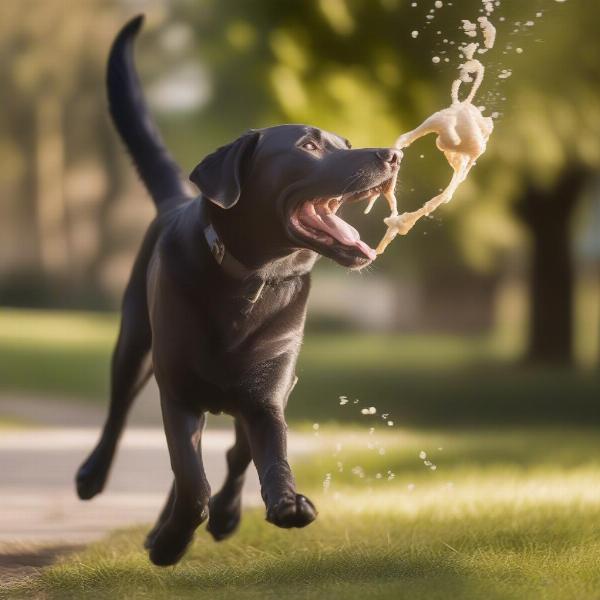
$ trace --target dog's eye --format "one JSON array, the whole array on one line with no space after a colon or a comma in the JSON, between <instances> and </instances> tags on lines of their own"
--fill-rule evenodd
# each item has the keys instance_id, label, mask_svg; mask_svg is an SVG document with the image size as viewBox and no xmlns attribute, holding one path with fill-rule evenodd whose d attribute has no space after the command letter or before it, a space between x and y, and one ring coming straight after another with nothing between
<instances>
[{"instance_id":1,"label":"dog's eye","mask_svg":"<svg viewBox=\"0 0 600 600\"><path fill-rule=\"evenodd\" d=\"M302 148L308 151L315 151L318 149L316 144L315 143L311 141L306 141L308 142L304 142L301 146Z\"/></svg>"}]
</instances>

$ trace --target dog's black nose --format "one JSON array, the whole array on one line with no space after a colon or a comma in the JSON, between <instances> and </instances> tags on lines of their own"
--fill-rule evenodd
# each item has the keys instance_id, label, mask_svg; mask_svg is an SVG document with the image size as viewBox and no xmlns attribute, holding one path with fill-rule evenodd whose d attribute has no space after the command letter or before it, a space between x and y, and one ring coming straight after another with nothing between
<instances>
[{"instance_id":1,"label":"dog's black nose","mask_svg":"<svg viewBox=\"0 0 600 600\"><path fill-rule=\"evenodd\" d=\"M403 155L400 150L388 148L389 149L381 149L376 152L377 157L379 158L384 162L389 163L392 165L398 165Z\"/></svg>"}]
</instances>

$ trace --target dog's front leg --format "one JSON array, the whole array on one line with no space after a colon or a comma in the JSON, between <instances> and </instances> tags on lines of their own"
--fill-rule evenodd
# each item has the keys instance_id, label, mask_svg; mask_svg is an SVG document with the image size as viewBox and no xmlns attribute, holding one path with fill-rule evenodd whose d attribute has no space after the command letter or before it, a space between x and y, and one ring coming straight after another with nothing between
<instances>
[{"instance_id":1,"label":"dog's front leg","mask_svg":"<svg viewBox=\"0 0 600 600\"><path fill-rule=\"evenodd\" d=\"M251 414L244 421L249 437L253 459L258 472L261 485L261 493L267 509L267 520L277 526L286 528L306 526L316 518L316 510L309 498L297 493L294 479L287 458L287 428L282 411L274 407L266 407Z\"/></svg>"},{"instance_id":2,"label":"dog's front leg","mask_svg":"<svg viewBox=\"0 0 600 600\"><path fill-rule=\"evenodd\" d=\"M203 414L199 415L174 398L161 394L161 405L167 441L174 478L170 513L149 542L150 558L153 563L160 566L172 565L179 561L192 539L196 529L208 516L207 506L210 496L210 487L203 468L200 451L201 436L205 418Z\"/></svg>"},{"instance_id":3,"label":"dog's front leg","mask_svg":"<svg viewBox=\"0 0 600 600\"><path fill-rule=\"evenodd\" d=\"M279 365L270 372L263 372L262 380L268 382L262 390L262 396L247 398L241 413L241 420L245 427L250 445L252 457L257 469L261 486L261 494L266 506L268 521L282 528L303 527L315 520L317 512L312 502L304 496L296 492L296 486L287 457L287 427L284 417L284 410L289 393L296 379L289 372L289 365Z\"/></svg>"}]
</instances>

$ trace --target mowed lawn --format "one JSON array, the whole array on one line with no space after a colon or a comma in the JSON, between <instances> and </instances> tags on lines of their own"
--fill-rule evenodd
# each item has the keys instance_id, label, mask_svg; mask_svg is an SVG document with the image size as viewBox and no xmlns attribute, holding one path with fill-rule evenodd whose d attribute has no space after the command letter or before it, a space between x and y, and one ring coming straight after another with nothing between
<instances>
[{"instance_id":1,"label":"mowed lawn","mask_svg":"<svg viewBox=\"0 0 600 600\"><path fill-rule=\"evenodd\" d=\"M398 423L421 426L490 425L536 423L600 424L600 373L514 367L514 357L507 357L488 338L472 337L417 336L397 334L323 333L308 330L298 365L299 382L291 398L287 413L290 421L356 422L357 413L338 409L338 396L344 395L393 413ZM107 403L110 354L117 334L118 316L109 314L27 311L0 309L0 391L32 392L83 401Z\"/></svg>"},{"instance_id":2,"label":"mowed lawn","mask_svg":"<svg viewBox=\"0 0 600 600\"><path fill-rule=\"evenodd\" d=\"M6 597L78 598L317 599L502 599L598 599L600 583L600 430L579 428L507 430L417 431L390 426L378 415L361 416L363 425L350 428L320 427L317 439L323 446L318 454L295 466L300 489L311 494L321 512L316 522L304 530L279 530L265 522L262 509L247 510L238 535L217 545L202 528L189 554L175 567L163 569L152 566L141 547L145 529L122 531L5 592Z\"/></svg>"},{"instance_id":3,"label":"mowed lawn","mask_svg":"<svg viewBox=\"0 0 600 600\"><path fill-rule=\"evenodd\" d=\"M91 401L106 399L111 350L117 336L118 318L112 314L0 309L0 391L30 392Z\"/></svg>"},{"instance_id":4,"label":"mowed lawn","mask_svg":"<svg viewBox=\"0 0 600 600\"><path fill-rule=\"evenodd\" d=\"M294 467L300 490L312 496L321 511L317 522L304 530L284 531L265 523L262 509L247 510L238 536L216 545L202 528L191 551L176 568L153 568L141 547L145 528L120 532L30 579L0 591L0 597L83 598L204 598L209 599L316 598L499 599L598 599L600 585L600 380L597 373L517 367L490 340L479 338L307 332L298 369L300 380L289 404L289 422L314 436L320 450ZM110 355L118 320L112 315L31 312L2 310L0 314L0 391L32 392L90 402L106 402Z\"/></svg>"}]
</instances>

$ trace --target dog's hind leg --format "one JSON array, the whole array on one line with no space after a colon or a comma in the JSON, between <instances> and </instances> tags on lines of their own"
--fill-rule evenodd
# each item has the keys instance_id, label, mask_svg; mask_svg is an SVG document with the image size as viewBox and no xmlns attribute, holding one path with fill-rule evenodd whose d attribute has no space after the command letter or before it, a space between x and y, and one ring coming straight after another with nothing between
<instances>
[{"instance_id":1,"label":"dog's hind leg","mask_svg":"<svg viewBox=\"0 0 600 600\"><path fill-rule=\"evenodd\" d=\"M209 521L207 529L216 541L220 541L231 535L238 526L241 516L241 494L247 468L251 461L250 449L245 432L240 422L236 418L235 423L236 438L234 445L227 451L227 460L228 470L225 481L220 491L209 500ZM166 502L155 525L147 535L144 546L147 550L151 548L158 532L170 515L175 501L175 482L173 482Z\"/></svg>"},{"instance_id":2,"label":"dog's hind leg","mask_svg":"<svg viewBox=\"0 0 600 600\"><path fill-rule=\"evenodd\" d=\"M169 515L149 541L150 558L153 563L160 566L172 565L180 560L192 539L196 528L208 517L208 504L210 497L210 487L205 474L201 457L201 436L205 418L203 414L199 415L173 398L167 398L162 395L161 400L163 418L173 473L175 478L172 502L168 502L163 513Z\"/></svg>"},{"instance_id":3,"label":"dog's hind leg","mask_svg":"<svg viewBox=\"0 0 600 600\"><path fill-rule=\"evenodd\" d=\"M144 548L148 550L151 548L158 533L163 524L166 522L170 515L174 505L176 490L174 480L170 490L166 502L154 526L147 535L144 544Z\"/></svg>"},{"instance_id":4,"label":"dog's hind leg","mask_svg":"<svg viewBox=\"0 0 600 600\"><path fill-rule=\"evenodd\" d=\"M222 513L230 507L232 517L226 520L228 524L233 518L236 510L235 501L236 488L240 497L244 478L243 474L251 460L249 448L243 431L238 432L238 426L236 421L236 442L227 454L229 470L221 492L216 495L223 498L223 510L216 508L216 514ZM160 529L170 516L174 505L176 492L175 480L171 487L165 504L153 528L147 535L143 546L149 550L152 546ZM225 538L227 534L217 537L210 524L213 524L213 496L209 503L209 513L210 523L208 529L218 541ZM228 533L232 533L240 519L241 502L237 503L237 521ZM243 444L247 450L247 459L244 465ZM202 461L200 446L197 450L198 461ZM237 477L232 473L240 473ZM222 494L223 490L227 490L225 494Z\"/></svg>"},{"instance_id":5,"label":"dog's hind leg","mask_svg":"<svg viewBox=\"0 0 600 600\"><path fill-rule=\"evenodd\" d=\"M235 431L236 437L234 445L227 451L227 460L228 470L225 481L220 491L209 500L209 521L207 529L216 541L220 541L231 535L238 526L241 516L241 495L245 472L251 461L250 449L245 432L240 422L236 418L235 423ZM155 525L147 535L144 546L147 550L151 548L158 532L170 515L175 501L175 481L171 488L166 502Z\"/></svg>"},{"instance_id":6,"label":"dog's hind leg","mask_svg":"<svg viewBox=\"0 0 600 600\"><path fill-rule=\"evenodd\" d=\"M252 459L248 439L241 422L236 418L235 423L235 431L236 437L234 445L227 451L227 459L228 471L221 490L211 498L209 505L209 520L207 529L216 541L220 541L230 536L238 527L241 516L241 502L242 488L244 483L246 470Z\"/></svg>"},{"instance_id":7,"label":"dog's hind leg","mask_svg":"<svg viewBox=\"0 0 600 600\"><path fill-rule=\"evenodd\" d=\"M147 314L145 286L130 284L124 298L120 334L113 354L111 373L111 394L109 412L99 441L94 449L78 470L76 481L78 495L82 499L89 499L101 492L105 484L119 439L123 430L129 410L136 396L152 373L150 358L151 332Z\"/></svg>"}]
</instances>

